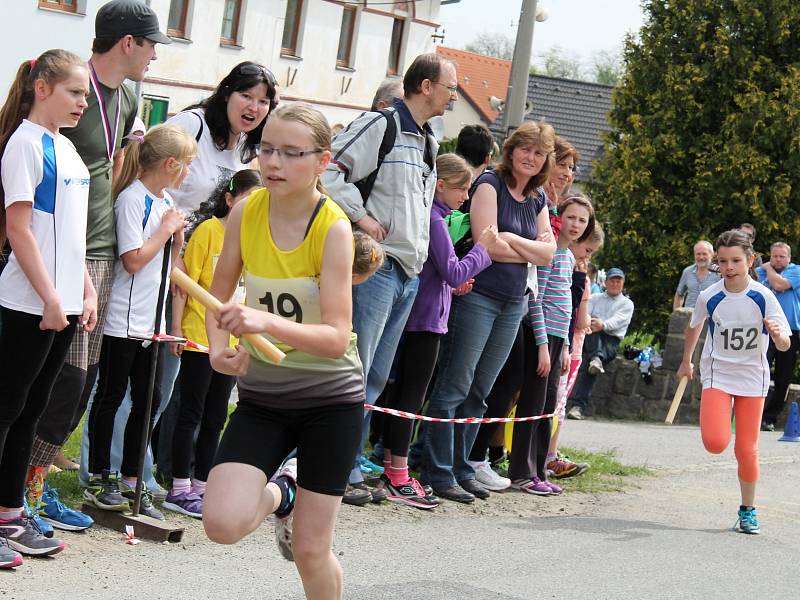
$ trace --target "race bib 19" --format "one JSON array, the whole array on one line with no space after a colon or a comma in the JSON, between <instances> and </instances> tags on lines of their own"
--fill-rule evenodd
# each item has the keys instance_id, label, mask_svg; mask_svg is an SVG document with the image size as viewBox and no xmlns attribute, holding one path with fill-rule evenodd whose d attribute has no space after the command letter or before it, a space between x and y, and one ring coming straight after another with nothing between
<instances>
[{"instance_id":1,"label":"race bib 19","mask_svg":"<svg viewBox=\"0 0 800 600\"><path fill-rule=\"evenodd\" d=\"M316 324L320 323L320 298L319 285L316 279L311 277L284 279L271 279L259 277L247 272L245 276L246 298L245 302L248 307L269 312L298 323L309 323ZM274 341L270 336L265 336Z\"/></svg>"}]
</instances>

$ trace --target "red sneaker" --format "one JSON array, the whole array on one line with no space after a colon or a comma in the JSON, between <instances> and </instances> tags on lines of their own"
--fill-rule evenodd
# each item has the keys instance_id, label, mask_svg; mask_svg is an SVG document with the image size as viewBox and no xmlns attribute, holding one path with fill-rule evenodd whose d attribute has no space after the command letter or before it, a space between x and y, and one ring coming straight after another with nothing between
<instances>
[{"instance_id":1,"label":"red sneaker","mask_svg":"<svg viewBox=\"0 0 800 600\"><path fill-rule=\"evenodd\" d=\"M581 474L588 470L589 466L587 463L575 463L563 457L560 456L546 464L549 476L557 479L573 477Z\"/></svg>"}]
</instances>

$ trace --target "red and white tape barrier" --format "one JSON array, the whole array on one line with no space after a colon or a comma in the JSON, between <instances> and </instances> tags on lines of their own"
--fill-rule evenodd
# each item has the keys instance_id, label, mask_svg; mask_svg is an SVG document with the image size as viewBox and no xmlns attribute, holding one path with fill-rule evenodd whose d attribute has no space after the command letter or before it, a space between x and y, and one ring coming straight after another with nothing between
<instances>
[{"instance_id":1,"label":"red and white tape barrier","mask_svg":"<svg viewBox=\"0 0 800 600\"><path fill-rule=\"evenodd\" d=\"M364 408L372 411L379 412L406 419L417 420L440 423L473 424L505 423L522 422L527 422L545 419L549 419L555 415L549 414L536 416L516 417L503 417L485 418L481 417L453 418L439 418L416 414L389 408L365 404Z\"/></svg>"}]
</instances>

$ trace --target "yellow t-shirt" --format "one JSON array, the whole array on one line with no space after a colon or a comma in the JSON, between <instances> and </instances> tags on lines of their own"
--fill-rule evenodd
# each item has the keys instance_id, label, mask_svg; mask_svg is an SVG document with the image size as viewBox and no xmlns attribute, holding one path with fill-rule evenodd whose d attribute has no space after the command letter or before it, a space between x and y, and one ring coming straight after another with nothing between
<instances>
[{"instance_id":1,"label":"yellow t-shirt","mask_svg":"<svg viewBox=\"0 0 800 600\"><path fill-rule=\"evenodd\" d=\"M205 289L209 289L212 282L214 270L223 246L225 226L217 217L211 217L196 227L184 251L183 259L189 276ZM205 324L205 306L189 296L185 306L181 322L183 337L207 347L208 342ZM234 347L238 342L237 337L231 336L229 346ZM243 301L242 294L237 293L234 297L234 301ZM186 346L185 351L197 351Z\"/></svg>"},{"instance_id":2,"label":"yellow t-shirt","mask_svg":"<svg viewBox=\"0 0 800 600\"><path fill-rule=\"evenodd\" d=\"M259 310L264 310L301 323L320 323L320 291L319 284L325 240L330 226L338 220L347 220L346 214L328 197L314 217L305 239L292 250L282 250L274 244L269 225L269 193L265 188L249 196L243 209L240 238L247 306ZM355 334L351 332L350 344L343 357L334 359L307 354L275 339L270 340L286 353L286 358L277 365L243 341L253 356L247 374L239 380L239 387L265 398L265 403L280 396L283 407L286 400L293 400L292 406L305 407L341 402L353 402L363 398L362 366L357 351Z\"/></svg>"}]
</instances>

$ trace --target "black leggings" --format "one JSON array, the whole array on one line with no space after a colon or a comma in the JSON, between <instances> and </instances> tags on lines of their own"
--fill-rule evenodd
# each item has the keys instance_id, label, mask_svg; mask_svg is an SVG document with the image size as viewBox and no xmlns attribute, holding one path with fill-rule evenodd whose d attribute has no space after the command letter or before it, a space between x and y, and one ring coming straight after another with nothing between
<instances>
[{"instance_id":1,"label":"black leggings","mask_svg":"<svg viewBox=\"0 0 800 600\"><path fill-rule=\"evenodd\" d=\"M525 369L525 355L523 344L522 323L520 326L506 362L499 374L486 401L487 409L483 417L490 418L501 418L506 416L512 407L514 396L521 388L523 383L523 373ZM498 423L491 424L481 424L469 456L469 461L481 462L486 460L488 450L497 431L502 425Z\"/></svg>"},{"instance_id":2,"label":"black leggings","mask_svg":"<svg viewBox=\"0 0 800 600\"><path fill-rule=\"evenodd\" d=\"M172 473L174 478L189 478L191 469L192 455L194 454L194 477L201 481L206 481L217 449L220 434L224 426L227 414L227 408L232 389L235 383L235 377L216 372L212 368L207 354L193 351L184 351L181 356L181 362L179 378L181 400L172 443ZM196 441L193 435L200 425Z\"/></svg>"},{"instance_id":3,"label":"black leggings","mask_svg":"<svg viewBox=\"0 0 800 600\"><path fill-rule=\"evenodd\" d=\"M218 465L231 462L251 465L261 470L267 478L271 477L293 449L297 449L298 474L297 485L303 489L326 495L343 496L360 442L364 412L362 391L354 396L355 403L339 404L309 408L294 408L274 409L255 404L260 396L239 389L239 401L220 442L214 464Z\"/></svg>"},{"instance_id":4,"label":"black leggings","mask_svg":"<svg viewBox=\"0 0 800 600\"><path fill-rule=\"evenodd\" d=\"M516 417L533 416L551 413L555 410L558 388L561 372L561 359L564 339L548 335L549 354L551 367L548 377L537 376L538 360L538 349L532 329L523 324L523 333L525 352L525 363L524 380L516 412ZM546 481L546 458L551 436L551 422L548 418L535 421L521 422L514 423L512 446L508 476L512 479L530 479L536 476Z\"/></svg>"},{"instance_id":5,"label":"black leggings","mask_svg":"<svg viewBox=\"0 0 800 600\"><path fill-rule=\"evenodd\" d=\"M0 505L11 508L22 507L26 477L36 425L47 405L54 382L64 362L75 331L78 316L68 316L69 325L60 332L38 329L43 317L0 307L0 317L2 321L2 333L0 337Z\"/></svg>"},{"instance_id":6,"label":"black leggings","mask_svg":"<svg viewBox=\"0 0 800 600\"><path fill-rule=\"evenodd\" d=\"M422 408L437 360L441 336L437 333L427 332L405 332L402 351L398 368L397 379L387 397L387 407L417 414ZM407 457L415 421L394 416L386 415L383 434L384 447L395 456Z\"/></svg>"},{"instance_id":7,"label":"black leggings","mask_svg":"<svg viewBox=\"0 0 800 600\"><path fill-rule=\"evenodd\" d=\"M104 335L101 349L98 385L89 416L88 432L89 436L89 469L92 474L99 475L110 468L110 458L115 416L130 383L132 408L125 427L121 470L122 476L133 477L137 476L139 455L142 447L141 432L145 414L151 359L156 344L143 347L141 341ZM160 384L163 361L163 354L160 350L157 363L150 415L150 427L156 417L153 408L159 406L161 398Z\"/></svg>"}]
</instances>

